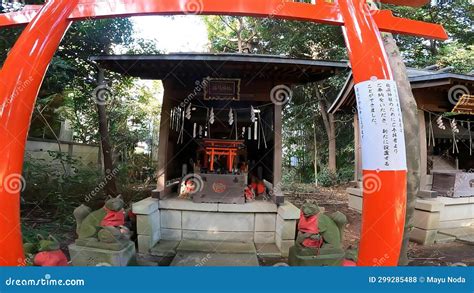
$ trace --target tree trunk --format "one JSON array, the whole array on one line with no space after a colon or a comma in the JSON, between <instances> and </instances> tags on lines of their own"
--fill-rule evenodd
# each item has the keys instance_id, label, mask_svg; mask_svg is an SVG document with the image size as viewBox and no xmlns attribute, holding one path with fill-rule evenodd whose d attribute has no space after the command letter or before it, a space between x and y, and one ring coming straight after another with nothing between
<instances>
[{"instance_id":1,"label":"tree trunk","mask_svg":"<svg viewBox=\"0 0 474 293\"><path fill-rule=\"evenodd\" d=\"M396 43L391 34L383 34L383 38L384 44L392 70L395 81L396 81L400 99L400 104L403 115L403 121L405 132L406 150L408 174L407 175L407 201L406 218L403 241L399 261L399 265L408 265L408 260L407 249L408 251L409 233L413 225L413 217L415 209L416 198L420 188L420 147L419 130L418 109L407 74L406 68Z\"/></svg>"},{"instance_id":2,"label":"tree trunk","mask_svg":"<svg viewBox=\"0 0 474 293\"><path fill-rule=\"evenodd\" d=\"M238 51L239 53L243 53L243 40L242 35L244 28L244 24L243 19L242 17L238 17L239 26L237 32Z\"/></svg>"},{"instance_id":3,"label":"tree trunk","mask_svg":"<svg viewBox=\"0 0 474 293\"><path fill-rule=\"evenodd\" d=\"M317 140L316 125L316 121L313 127L314 141L314 164L315 182L315 186L318 186L318 155Z\"/></svg>"},{"instance_id":4,"label":"tree trunk","mask_svg":"<svg viewBox=\"0 0 474 293\"><path fill-rule=\"evenodd\" d=\"M328 170L332 173L337 173L336 156L336 136L334 116L333 114L329 114L327 110L328 106L327 105L327 100L323 99L321 94L319 88L318 84L316 84L315 89L317 99L321 115L322 115L324 125L328 139Z\"/></svg>"},{"instance_id":5,"label":"tree trunk","mask_svg":"<svg viewBox=\"0 0 474 293\"><path fill-rule=\"evenodd\" d=\"M101 147L103 156L105 180L105 187L104 189L107 196L114 196L118 194L117 190L115 178L113 171L114 170L112 156L112 150L109 139L108 123L105 102L105 100L101 100L101 103L96 96L96 104L98 113L99 125L99 132L101 139ZM105 85L104 74L104 70L99 68L98 79L98 86ZM100 95L100 90L96 93Z\"/></svg>"}]
</instances>

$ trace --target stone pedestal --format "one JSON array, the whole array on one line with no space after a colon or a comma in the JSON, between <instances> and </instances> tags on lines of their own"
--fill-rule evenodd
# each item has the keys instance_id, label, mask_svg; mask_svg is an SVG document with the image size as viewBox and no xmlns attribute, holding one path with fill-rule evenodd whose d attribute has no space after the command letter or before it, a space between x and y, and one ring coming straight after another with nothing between
<instances>
[{"instance_id":1,"label":"stone pedestal","mask_svg":"<svg viewBox=\"0 0 474 293\"><path fill-rule=\"evenodd\" d=\"M157 244L160 241L162 232L160 228L160 213L159 208L158 199L148 198L143 200L132 205L132 210L137 216L137 229L138 249L139 253L149 254L151 248Z\"/></svg>"},{"instance_id":2,"label":"stone pedestal","mask_svg":"<svg viewBox=\"0 0 474 293\"><path fill-rule=\"evenodd\" d=\"M296 227L297 221L300 216L300 210L295 206L289 202L286 202L278 207L276 222L275 242L277 246L280 250L283 257L288 257L290 248L295 244L296 232Z\"/></svg>"},{"instance_id":3,"label":"stone pedestal","mask_svg":"<svg viewBox=\"0 0 474 293\"><path fill-rule=\"evenodd\" d=\"M73 267L74 266L124 266L133 265L136 261L136 254L134 242L130 242L126 247L121 250L117 251L108 250L102 249L83 246L79 246L75 244L69 245L69 250Z\"/></svg>"}]
</instances>

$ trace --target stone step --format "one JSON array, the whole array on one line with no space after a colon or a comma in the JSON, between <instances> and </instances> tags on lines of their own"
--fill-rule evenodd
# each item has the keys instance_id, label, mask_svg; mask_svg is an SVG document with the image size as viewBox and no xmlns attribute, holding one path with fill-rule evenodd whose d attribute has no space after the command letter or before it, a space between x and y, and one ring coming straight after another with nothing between
<instances>
[{"instance_id":1,"label":"stone step","mask_svg":"<svg viewBox=\"0 0 474 293\"><path fill-rule=\"evenodd\" d=\"M263 258L279 258L281 257L281 253L275 243L255 243L256 248L257 252L257 256L259 256Z\"/></svg>"},{"instance_id":2,"label":"stone step","mask_svg":"<svg viewBox=\"0 0 474 293\"><path fill-rule=\"evenodd\" d=\"M435 240L434 242L439 244L442 243L448 243L453 242L457 239L455 237L444 234L438 233L435 238Z\"/></svg>"},{"instance_id":3,"label":"stone step","mask_svg":"<svg viewBox=\"0 0 474 293\"><path fill-rule=\"evenodd\" d=\"M471 245L474 245L474 235L469 235L465 236L462 236L457 238L457 242L458 241Z\"/></svg>"},{"instance_id":4,"label":"stone step","mask_svg":"<svg viewBox=\"0 0 474 293\"><path fill-rule=\"evenodd\" d=\"M179 251L173 260L170 266L181 266L198 267L205 266L209 267L232 266L259 266L258 260L256 254L244 254L240 253L236 254L234 253L224 254L218 253L196 252Z\"/></svg>"},{"instance_id":5,"label":"stone step","mask_svg":"<svg viewBox=\"0 0 474 293\"><path fill-rule=\"evenodd\" d=\"M230 242L220 241L212 241L190 240L182 240L177 249L178 252L189 252L216 253L225 254L229 253L234 254L256 254L256 249L253 243Z\"/></svg>"},{"instance_id":6,"label":"stone step","mask_svg":"<svg viewBox=\"0 0 474 293\"><path fill-rule=\"evenodd\" d=\"M463 227L463 228L443 229L439 230L439 233L455 237L458 239L461 237L465 237L474 236L474 227Z\"/></svg>"},{"instance_id":7,"label":"stone step","mask_svg":"<svg viewBox=\"0 0 474 293\"><path fill-rule=\"evenodd\" d=\"M175 256L177 252L177 248L180 242L180 241L161 240L161 241L156 244L155 246L150 249L150 254L154 256L167 257L171 257Z\"/></svg>"}]
</instances>

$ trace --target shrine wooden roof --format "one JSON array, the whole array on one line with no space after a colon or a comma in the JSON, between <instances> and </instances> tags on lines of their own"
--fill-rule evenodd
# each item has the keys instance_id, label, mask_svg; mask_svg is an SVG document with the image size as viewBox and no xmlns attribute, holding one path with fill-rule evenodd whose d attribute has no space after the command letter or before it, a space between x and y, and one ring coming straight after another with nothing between
<instances>
[{"instance_id":1,"label":"shrine wooden roof","mask_svg":"<svg viewBox=\"0 0 474 293\"><path fill-rule=\"evenodd\" d=\"M430 110L436 112L450 112L455 105L452 98L448 97L454 86L461 86L468 89L470 93L474 93L474 76L454 73L411 68L408 68L407 71L409 80L419 108ZM339 111L347 112L351 112L356 103L352 74L349 74L345 84L337 97L329 109L328 113L335 113Z\"/></svg>"},{"instance_id":2,"label":"shrine wooden roof","mask_svg":"<svg viewBox=\"0 0 474 293\"><path fill-rule=\"evenodd\" d=\"M128 76L146 79L164 80L175 79L188 81L208 77L254 79L263 79L286 84L301 84L323 80L333 75L337 72L348 69L348 61L329 61L306 59L298 59L281 56L246 54L222 54L200 53L176 53L174 54L142 55L111 55L90 57L90 60L96 63L102 68Z\"/></svg>"}]
</instances>

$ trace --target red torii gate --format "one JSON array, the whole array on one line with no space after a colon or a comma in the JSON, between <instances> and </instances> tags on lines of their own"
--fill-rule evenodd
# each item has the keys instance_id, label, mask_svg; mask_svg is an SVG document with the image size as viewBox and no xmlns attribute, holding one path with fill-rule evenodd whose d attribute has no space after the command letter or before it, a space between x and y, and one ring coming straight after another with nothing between
<instances>
[{"instance_id":1,"label":"red torii gate","mask_svg":"<svg viewBox=\"0 0 474 293\"><path fill-rule=\"evenodd\" d=\"M406 164L404 134L398 95L379 31L405 34L443 40L448 38L442 26L395 17L387 10L370 13L366 0L335 0L333 4L318 0L316 4L301 3L284 0L85 0L50 0L44 5L27 6L21 11L0 15L0 27L28 24L12 49L0 72L0 140L2 144L0 156L0 265L15 266L23 264L24 257L20 222L20 209L19 188L15 185L21 177L25 144L35 101L48 66L63 36L73 21L143 15L166 15L189 14L267 17L304 21L342 26L351 62L356 88L361 128L364 175L364 199L361 237L358 265L371 266L381 263L385 266L394 266L398 263L404 228L406 204ZM426 4L429 0L383 0L379 2L403 5L418 6Z\"/></svg>"}]
</instances>

